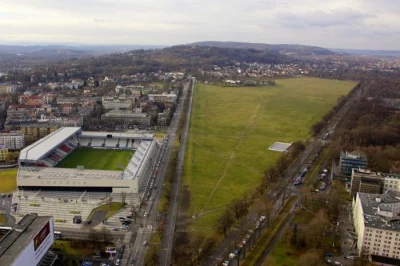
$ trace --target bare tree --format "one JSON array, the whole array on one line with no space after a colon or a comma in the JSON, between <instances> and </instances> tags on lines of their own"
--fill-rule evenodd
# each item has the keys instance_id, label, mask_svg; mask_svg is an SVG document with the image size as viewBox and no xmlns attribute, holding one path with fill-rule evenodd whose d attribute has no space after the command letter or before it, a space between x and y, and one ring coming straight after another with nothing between
<instances>
[{"instance_id":1,"label":"bare tree","mask_svg":"<svg viewBox=\"0 0 400 266\"><path fill-rule=\"evenodd\" d=\"M271 218L274 208L274 207L271 201L268 199L264 197L262 197L261 200L262 205L261 212L262 215L265 215L266 219L266 223L268 227L270 224Z\"/></svg>"},{"instance_id":2,"label":"bare tree","mask_svg":"<svg viewBox=\"0 0 400 266\"><path fill-rule=\"evenodd\" d=\"M96 242L100 241L100 236L99 232L95 230L92 227L89 231L88 238L90 241L92 245L92 249L94 249L94 247L96 243Z\"/></svg>"},{"instance_id":3,"label":"bare tree","mask_svg":"<svg viewBox=\"0 0 400 266\"><path fill-rule=\"evenodd\" d=\"M103 226L100 232L101 241L103 244L105 249L106 244L112 240L112 235L110 231L104 226L104 228Z\"/></svg>"},{"instance_id":4,"label":"bare tree","mask_svg":"<svg viewBox=\"0 0 400 266\"><path fill-rule=\"evenodd\" d=\"M121 191L121 201L124 206L126 203L126 198L127 194L124 190L122 193Z\"/></svg>"},{"instance_id":5,"label":"bare tree","mask_svg":"<svg viewBox=\"0 0 400 266\"><path fill-rule=\"evenodd\" d=\"M321 258L320 254L316 251L308 251L308 252L300 256L297 260L296 265L299 266L305 266L303 265L311 266L315 266L324 265L324 263L321 259Z\"/></svg>"},{"instance_id":6,"label":"bare tree","mask_svg":"<svg viewBox=\"0 0 400 266\"><path fill-rule=\"evenodd\" d=\"M223 234L226 238L226 233L229 231L234 221L233 220L232 213L228 207L216 221L216 228L218 232L223 233Z\"/></svg>"},{"instance_id":7,"label":"bare tree","mask_svg":"<svg viewBox=\"0 0 400 266\"><path fill-rule=\"evenodd\" d=\"M136 225L138 213L139 211L139 207L138 207L132 203L131 205L131 209L130 209L132 217L133 217L135 223Z\"/></svg>"}]
</instances>

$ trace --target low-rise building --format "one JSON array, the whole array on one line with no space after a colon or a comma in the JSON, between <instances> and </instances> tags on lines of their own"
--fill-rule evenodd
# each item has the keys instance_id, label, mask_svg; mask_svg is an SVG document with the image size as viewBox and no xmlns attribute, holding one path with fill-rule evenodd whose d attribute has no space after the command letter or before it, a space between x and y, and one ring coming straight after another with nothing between
<instances>
[{"instance_id":1,"label":"low-rise building","mask_svg":"<svg viewBox=\"0 0 400 266\"><path fill-rule=\"evenodd\" d=\"M367 158L363 155L357 152L349 152L345 151L347 152L341 152L339 166L341 175L348 177L350 177L352 173L352 169L354 168L361 169L366 169L367 167Z\"/></svg>"},{"instance_id":2,"label":"low-rise building","mask_svg":"<svg viewBox=\"0 0 400 266\"><path fill-rule=\"evenodd\" d=\"M8 150L4 145L0 145L0 161L5 161L7 157Z\"/></svg>"},{"instance_id":3,"label":"low-rise building","mask_svg":"<svg viewBox=\"0 0 400 266\"><path fill-rule=\"evenodd\" d=\"M54 241L54 224L52 216L39 216L32 214L28 214L22 218L22 219L14 228L8 231L0 241L0 265L15 266L38 265L46 265L50 266L54 264L57 258L57 255L49 250Z\"/></svg>"},{"instance_id":4,"label":"low-rise building","mask_svg":"<svg viewBox=\"0 0 400 266\"><path fill-rule=\"evenodd\" d=\"M151 117L149 116L145 113L135 113L131 111L113 110L106 113L101 116L101 119L105 121L111 121L118 122L124 124L147 125L150 125L151 121Z\"/></svg>"},{"instance_id":5,"label":"low-rise building","mask_svg":"<svg viewBox=\"0 0 400 266\"><path fill-rule=\"evenodd\" d=\"M177 99L177 94L149 94L148 97L149 97L149 101L157 102L162 103L175 103Z\"/></svg>"},{"instance_id":6,"label":"low-rise building","mask_svg":"<svg viewBox=\"0 0 400 266\"><path fill-rule=\"evenodd\" d=\"M385 173L375 172L365 169L357 169L353 168L351 178L351 196L355 197L358 192L379 194L389 189L400 192L400 175Z\"/></svg>"},{"instance_id":7,"label":"low-rise building","mask_svg":"<svg viewBox=\"0 0 400 266\"><path fill-rule=\"evenodd\" d=\"M24 135L19 133L0 133L0 144L9 149L11 149L15 150L24 148L25 145L24 140Z\"/></svg>"},{"instance_id":8,"label":"low-rise building","mask_svg":"<svg viewBox=\"0 0 400 266\"><path fill-rule=\"evenodd\" d=\"M354 225L357 236L357 248L360 256L367 257L371 255L375 255L385 257L399 259L400 257L400 223L398 222L400 218L400 193L392 190L388 190L383 194L372 194L359 192L353 202L353 215Z\"/></svg>"},{"instance_id":9,"label":"low-rise building","mask_svg":"<svg viewBox=\"0 0 400 266\"><path fill-rule=\"evenodd\" d=\"M109 110L131 110L133 104L131 99L123 97L111 97L106 96L102 97L102 102L104 109Z\"/></svg>"}]
</instances>

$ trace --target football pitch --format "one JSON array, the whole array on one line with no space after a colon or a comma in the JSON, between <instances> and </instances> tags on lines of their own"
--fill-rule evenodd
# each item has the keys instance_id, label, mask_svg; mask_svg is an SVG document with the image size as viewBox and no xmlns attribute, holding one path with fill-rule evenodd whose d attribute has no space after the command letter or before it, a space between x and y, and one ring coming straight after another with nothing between
<instances>
[{"instance_id":1,"label":"football pitch","mask_svg":"<svg viewBox=\"0 0 400 266\"><path fill-rule=\"evenodd\" d=\"M215 219L233 199L241 197L252 192L261 180L263 171L272 166L282 153L269 150L270 146L276 142L282 142L289 143L310 138L310 127L322 118L337 101L338 97L345 95L355 86L355 82L333 80L301 77L296 78L276 80L276 86L250 87L223 87L198 83L195 88L188 139L185 156L183 183L188 192L190 204L188 210L188 217L196 216L190 227L198 231L202 230L206 232L213 229Z\"/></svg>"},{"instance_id":2,"label":"football pitch","mask_svg":"<svg viewBox=\"0 0 400 266\"><path fill-rule=\"evenodd\" d=\"M123 170L118 166L123 165L124 167L128 164L128 160L133 156L134 151L126 150L115 150L88 148L77 148L70 154L59 163L55 167L64 168L75 168L79 165L80 166L84 166L85 169L110 170Z\"/></svg>"}]
</instances>

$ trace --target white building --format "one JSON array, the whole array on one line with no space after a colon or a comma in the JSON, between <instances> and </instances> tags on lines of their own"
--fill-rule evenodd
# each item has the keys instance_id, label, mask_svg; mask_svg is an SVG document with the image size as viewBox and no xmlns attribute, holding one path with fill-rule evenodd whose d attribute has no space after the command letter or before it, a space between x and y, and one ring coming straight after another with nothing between
<instances>
[{"instance_id":1,"label":"white building","mask_svg":"<svg viewBox=\"0 0 400 266\"><path fill-rule=\"evenodd\" d=\"M20 149L24 148L25 145L24 140L24 135L19 133L1 133L0 136L0 146L2 145L9 149Z\"/></svg>"},{"instance_id":2,"label":"white building","mask_svg":"<svg viewBox=\"0 0 400 266\"><path fill-rule=\"evenodd\" d=\"M119 109L131 110L132 108L132 104L133 104L131 99L123 97L110 97L104 96L103 98L102 96L102 101L104 109L109 110L121 110Z\"/></svg>"},{"instance_id":3,"label":"white building","mask_svg":"<svg viewBox=\"0 0 400 266\"><path fill-rule=\"evenodd\" d=\"M148 97L149 97L149 101L165 103L175 103L177 99L177 95L175 94L149 94Z\"/></svg>"},{"instance_id":4,"label":"white building","mask_svg":"<svg viewBox=\"0 0 400 266\"><path fill-rule=\"evenodd\" d=\"M376 255L389 258L400 259L400 225L399 221L400 217L400 192L389 190L382 194L357 193L355 200L353 200L353 212L354 226L358 237L357 242L357 246L360 256Z\"/></svg>"}]
</instances>

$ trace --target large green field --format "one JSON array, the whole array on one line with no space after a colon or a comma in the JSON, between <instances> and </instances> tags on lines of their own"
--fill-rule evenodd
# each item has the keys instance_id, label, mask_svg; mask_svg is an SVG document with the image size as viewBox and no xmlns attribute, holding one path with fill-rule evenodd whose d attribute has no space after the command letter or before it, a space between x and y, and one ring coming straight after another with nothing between
<instances>
[{"instance_id":1,"label":"large green field","mask_svg":"<svg viewBox=\"0 0 400 266\"><path fill-rule=\"evenodd\" d=\"M65 168L75 168L79 165L84 167L86 169L109 170L121 170L120 166L121 164L125 167L128 163L126 157L130 159L133 155L133 151L125 150L110 150L106 149L84 148L77 148L57 165L56 167Z\"/></svg>"},{"instance_id":2,"label":"large green field","mask_svg":"<svg viewBox=\"0 0 400 266\"><path fill-rule=\"evenodd\" d=\"M309 78L278 79L275 86L255 87L222 87L204 84L196 84L185 161L183 181L190 191L190 199L189 216L198 215L191 225L192 229L209 230L215 219L223 209L232 199L240 197L247 193L260 182L264 170L273 164L282 153L267 150L276 141L289 142L307 139L312 125L319 120L336 103L339 96L347 94L355 86L354 82Z\"/></svg>"}]
</instances>

